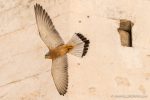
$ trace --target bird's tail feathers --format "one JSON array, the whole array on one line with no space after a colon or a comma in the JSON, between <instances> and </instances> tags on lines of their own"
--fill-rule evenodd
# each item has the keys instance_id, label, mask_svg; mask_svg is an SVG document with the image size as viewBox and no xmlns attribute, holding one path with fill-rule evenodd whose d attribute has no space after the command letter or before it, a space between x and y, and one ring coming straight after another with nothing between
<instances>
[{"instance_id":1,"label":"bird's tail feathers","mask_svg":"<svg viewBox=\"0 0 150 100\"><path fill-rule=\"evenodd\" d=\"M71 39L67 44L70 45L74 46L72 47L74 48L70 50L69 53L73 55L78 57L82 57L85 56L88 50L89 44L90 42L86 37L79 33L75 33Z\"/></svg>"}]
</instances>

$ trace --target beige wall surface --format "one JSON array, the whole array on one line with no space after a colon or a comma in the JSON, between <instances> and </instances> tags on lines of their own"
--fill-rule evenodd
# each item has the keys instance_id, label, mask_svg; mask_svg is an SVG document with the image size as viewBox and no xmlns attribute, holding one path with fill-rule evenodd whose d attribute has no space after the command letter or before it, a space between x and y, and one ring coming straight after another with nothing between
<instances>
[{"instance_id":1,"label":"beige wall surface","mask_svg":"<svg viewBox=\"0 0 150 100\"><path fill-rule=\"evenodd\" d=\"M0 0L0 71L0 100L138 100L150 100L150 0ZM50 71L51 67L51 61L44 58L44 56L48 49L40 38L38 32L34 14L34 4L40 3L46 10L49 13L56 28L64 40L68 41L75 32L79 32L85 35L90 41L90 47L87 55L82 59L69 55L69 86L67 94L64 96L60 96L55 88ZM121 47L120 38L117 29L119 26L119 19L126 19L131 20L134 24L132 33L133 35L133 47Z\"/></svg>"}]
</instances>

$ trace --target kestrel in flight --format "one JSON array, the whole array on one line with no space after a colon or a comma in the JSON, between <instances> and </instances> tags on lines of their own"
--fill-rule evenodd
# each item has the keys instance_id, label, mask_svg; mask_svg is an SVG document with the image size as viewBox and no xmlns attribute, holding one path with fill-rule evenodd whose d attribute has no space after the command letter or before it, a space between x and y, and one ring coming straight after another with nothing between
<instances>
[{"instance_id":1,"label":"kestrel in flight","mask_svg":"<svg viewBox=\"0 0 150 100\"><path fill-rule=\"evenodd\" d=\"M67 53L69 53L76 56L81 57L85 56L88 50L89 44L90 43L88 39L83 36L83 35L79 33L75 33L71 39L70 41L69 41L65 44L63 40L56 29L55 28L51 19L46 11L38 4L37 3L34 7L36 20L38 29L39 30L39 34L41 38L46 45L48 47L49 51L45 56L46 59L52 59L52 63L51 72L54 82L55 85L60 95L62 95L66 94L68 86L68 68Z\"/></svg>"}]
</instances>

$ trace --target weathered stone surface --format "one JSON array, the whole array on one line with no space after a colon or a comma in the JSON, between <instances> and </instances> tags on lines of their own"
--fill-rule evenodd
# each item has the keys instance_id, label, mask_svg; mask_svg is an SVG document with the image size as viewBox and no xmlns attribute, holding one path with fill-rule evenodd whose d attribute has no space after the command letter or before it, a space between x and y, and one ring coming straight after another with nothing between
<instances>
[{"instance_id":1,"label":"weathered stone surface","mask_svg":"<svg viewBox=\"0 0 150 100\"><path fill-rule=\"evenodd\" d=\"M0 38L0 100L101 100L132 99L133 97L124 98L128 96L141 96L133 99L140 99L149 100L150 98L150 49L150 37L149 33L150 29L150 20L149 22L150 14L148 13L150 10L150 0L78 0L0 0ZM37 27L35 21L34 11L33 6L37 3L42 5L50 15L56 28L64 40L68 41L75 32L79 32L85 35L91 42L87 56L82 59L69 55L69 86L67 94L64 96L60 96L55 88L50 71L51 67L51 61L43 58L48 49L39 37ZM117 30L119 26L119 19L126 19L131 20L134 24L132 31L133 39L133 47L121 47L120 40Z\"/></svg>"}]
</instances>

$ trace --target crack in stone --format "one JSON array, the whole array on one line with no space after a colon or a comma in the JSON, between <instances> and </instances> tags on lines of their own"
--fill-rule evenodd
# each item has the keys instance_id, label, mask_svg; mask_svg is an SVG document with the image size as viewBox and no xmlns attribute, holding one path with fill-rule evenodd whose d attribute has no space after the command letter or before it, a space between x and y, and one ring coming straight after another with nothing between
<instances>
[{"instance_id":1,"label":"crack in stone","mask_svg":"<svg viewBox=\"0 0 150 100\"><path fill-rule=\"evenodd\" d=\"M22 4L22 0L19 1L19 2L15 4L16 5L10 8L5 9L0 12L0 15L2 15L2 14L15 9L21 6L21 7L25 6ZM29 0L28 2L30 3L36 0Z\"/></svg>"},{"instance_id":2,"label":"crack in stone","mask_svg":"<svg viewBox=\"0 0 150 100\"><path fill-rule=\"evenodd\" d=\"M0 38L8 35L14 33L21 31L25 29L34 25L36 24L34 22L33 24L27 25L26 25L23 27L17 29L13 31L5 33L1 35L0 34Z\"/></svg>"},{"instance_id":3,"label":"crack in stone","mask_svg":"<svg viewBox=\"0 0 150 100\"><path fill-rule=\"evenodd\" d=\"M0 38L8 35L11 34L21 31L34 25L36 25L36 21L35 23L28 25L26 25L13 31L4 33L5 34L0 35ZM54 20L59 17L60 17L60 14L59 14L57 15L56 16L51 19ZM71 13L72 12L64 12L66 13L62 13L61 15L63 15Z\"/></svg>"},{"instance_id":4,"label":"crack in stone","mask_svg":"<svg viewBox=\"0 0 150 100\"><path fill-rule=\"evenodd\" d=\"M0 99L4 98L7 94L8 93L6 93L2 95L1 94Z\"/></svg>"},{"instance_id":5,"label":"crack in stone","mask_svg":"<svg viewBox=\"0 0 150 100\"><path fill-rule=\"evenodd\" d=\"M50 69L49 69L46 71L42 72L32 75L24 77L24 78L12 81L0 86L0 88L3 87L13 84L24 81L25 80L39 76L50 71Z\"/></svg>"},{"instance_id":6,"label":"crack in stone","mask_svg":"<svg viewBox=\"0 0 150 100\"><path fill-rule=\"evenodd\" d=\"M38 48L27 50L28 51L24 51L14 54L10 56L12 58L23 54L31 52L35 52L35 51L43 49L43 47L36 47ZM0 60L0 61L4 60L9 58L9 57L5 57L1 59ZM0 64L0 68L2 65L10 63L10 61L7 61L7 62L1 65Z\"/></svg>"},{"instance_id":7,"label":"crack in stone","mask_svg":"<svg viewBox=\"0 0 150 100\"><path fill-rule=\"evenodd\" d=\"M5 9L0 12L0 16L1 15L11 10L15 9L21 5L16 5L16 6L6 9Z\"/></svg>"}]
</instances>

